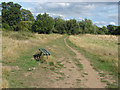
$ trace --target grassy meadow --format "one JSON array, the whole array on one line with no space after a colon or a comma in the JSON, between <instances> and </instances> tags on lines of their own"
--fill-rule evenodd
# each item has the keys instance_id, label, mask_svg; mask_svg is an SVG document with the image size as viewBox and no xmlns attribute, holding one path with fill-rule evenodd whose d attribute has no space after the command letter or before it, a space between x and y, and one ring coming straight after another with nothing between
<instances>
[{"instance_id":1,"label":"grassy meadow","mask_svg":"<svg viewBox=\"0 0 120 90\"><path fill-rule=\"evenodd\" d=\"M101 79L101 81L106 82L107 82L109 86L107 87L116 87L118 82L118 36L110 35L96 35L86 34L84 35L77 35L73 36L73 35L69 37L67 41L68 41L69 45L76 49L80 52L87 58L90 60L91 64L92 65L94 69L98 71L100 75L103 74L104 76L104 77L108 75L112 75L116 81L114 84L111 84L105 78Z\"/></svg>"},{"instance_id":2,"label":"grassy meadow","mask_svg":"<svg viewBox=\"0 0 120 90\"><path fill-rule=\"evenodd\" d=\"M26 68L36 65L36 62L24 62L24 58L25 59L26 59L28 54L28 58L31 56L30 60L33 56L33 54L35 54L41 46L41 48L43 48L45 44L54 40L58 38L62 37L62 35L52 34L48 35L42 34L38 35L40 34L35 34L28 32L15 32L9 31L11 32L6 31L8 32L3 31L2 38L2 61L3 65L2 70L3 78L2 83L3 81L2 86L3 88L7 88L9 87L8 80L7 80L9 75L12 70L14 71L15 68L18 68L17 64L18 65L19 63L19 66ZM23 60L17 61L19 58L22 53L22 58ZM24 56L24 52L27 52L27 56L26 53ZM28 65L29 64L31 65Z\"/></svg>"},{"instance_id":3,"label":"grassy meadow","mask_svg":"<svg viewBox=\"0 0 120 90\"><path fill-rule=\"evenodd\" d=\"M118 38L117 36L107 35L93 35L87 34L85 35L80 35L74 36L70 36L69 39L72 43L88 52L99 56L103 62L109 62L113 63L116 69L118 68Z\"/></svg>"},{"instance_id":4,"label":"grassy meadow","mask_svg":"<svg viewBox=\"0 0 120 90\"><path fill-rule=\"evenodd\" d=\"M26 32L11 32L13 31L7 32L3 31L2 38L2 64L3 62L2 72L3 76L2 85L3 88L9 88L7 87L14 88L19 88L23 87L28 88L35 88L40 87L38 88L47 87L51 87L53 82L56 82L62 86L66 87L60 82L65 80L67 84L68 79L71 80L68 76L67 74L71 75L72 72L74 76L75 74L75 68L73 64L71 63L75 63L78 68L78 71L81 71L83 67L81 63L76 59L75 55L69 48L65 46L64 40L67 36L67 42L71 47L75 49L81 53L87 58L90 60L91 64L95 70L99 71L100 76L105 78L101 78L101 82L106 82L108 86L109 87L113 87L111 88L117 87L117 83L118 57L118 38L117 36L107 35L92 35L88 34L82 35L74 35L66 36L68 35L50 34L41 34ZM46 65L46 63L39 63L34 60L33 59L33 54L38 53L38 48L45 48L52 53L50 57L48 57L48 61ZM106 75L108 79L108 75L112 75L112 80L116 80L114 82L106 79ZM32 68L36 68L35 70L31 71L28 69ZM52 72L56 74L56 76L52 76ZM45 57L40 58L45 60ZM71 59L74 62L70 62ZM45 83L49 82L49 84ZM78 82L78 86L80 86L79 84ZM63 70L63 72L60 71ZM78 78L75 79L78 80Z\"/></svg>"}]
</instances>

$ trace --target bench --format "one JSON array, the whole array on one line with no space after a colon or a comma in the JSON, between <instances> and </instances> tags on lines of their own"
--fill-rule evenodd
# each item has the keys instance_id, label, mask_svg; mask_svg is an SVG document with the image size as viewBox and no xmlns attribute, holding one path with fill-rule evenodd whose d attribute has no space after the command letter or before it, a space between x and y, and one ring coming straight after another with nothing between
<instances>
[{"instance_id":1,"label":"bench","mask_svg":"<svg viewBox=\"0 0 120 90\"><path fill-rule=\"evenodd\" d=\"M48 55L51 55L51 53L45 49L43 48L39 49L40 53L38 54L33 55L34 57L34 59L38 60L42 54L47 56L47 60L48 59Z\"/></svg>"}]
</instances>

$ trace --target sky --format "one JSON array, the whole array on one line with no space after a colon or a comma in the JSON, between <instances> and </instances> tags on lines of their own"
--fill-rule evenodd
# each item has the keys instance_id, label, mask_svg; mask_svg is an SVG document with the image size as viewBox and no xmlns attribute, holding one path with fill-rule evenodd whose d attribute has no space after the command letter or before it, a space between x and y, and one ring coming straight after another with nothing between
<instances>
[{"instance_id":1,"label":"sky","mask_svg":"<svg viewBox=\"0 0 120 90\"><path fill-rule=\"evenodd\" d=\"M79 1L79 0L75 2L70 1L68 2L63 1L61 2L52 2L55 0L51 1L48 1L46 0L46 2L42 2L42 1L35 2L31 0L26 0L26 2L18 2L14 0L15 3L19 3L22 7L23 8L29 10L30 10L34 17L41 13L42 14L46 12L47 13L54 18L54 17L58 17L59 16L64 19L67 20L72 19L76 19L78 21L84 20L86 18L92 20L93 24L95 24L100 27L105 26L109 24L116 25L118 25L118 4L117 0L115 1L117 2L111 0L111 2L108 2L108 0L103 0L107 2L96 2L93 0L95 2L87 2Z\"/></svg>"}]
</instances>

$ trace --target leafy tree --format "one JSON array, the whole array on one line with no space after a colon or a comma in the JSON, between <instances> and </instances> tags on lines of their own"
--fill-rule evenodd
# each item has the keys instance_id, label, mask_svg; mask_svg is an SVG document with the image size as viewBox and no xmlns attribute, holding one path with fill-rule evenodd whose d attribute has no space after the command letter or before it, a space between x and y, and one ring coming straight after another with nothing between
<instances>
[{"instance_id":1,"label":"leafy tree","mask_svg":"<svg viewBox=\"0 0 120 90\"><path fill-rule=\"evenodd\" d=\"M69 34L77 34L81 33L80 28L78 23L75 19L71 19L71 20L66 21L66 32Z\"/></svg>"},{"instance_id":2,"label":"leafy tree","mask_svg":"<svg viewBox=\"0 0 120 90\"><path fill-rule=\"evenodd\" d=\"M34 22L30 21L20 21L17 25L17 31L33 31L31 30L32 28L32 23Z\"/></svg>"},{"instance_id":3,"label":"leafy tree","mask_svg":"<svg viewBox=\"0 0 120 90\"><path fill-rule=\"evenodd\" d=\"M34 18L32 14L29 10L23 9L21 9L22 21L34 21Z\"/></svg>"},{"instance_id":4,"label":"leafy tree","mask_svg":"<svg viewBox=\"0 0 120 90\"><path fill-rule=\"evenodd\" d=\"M109 34L114 34L116 27L113 25L107 25L108 33Z\"/></svg>"},{"instance_id":5,"label":"leafy tree","mask_svg":"<svg viewBox=\"0 0 120 90\"><path fill-rule=\"evenodd\" d=\"M116 35L120 35L120 26L117 26L115 31L114 34Z\"/></svg>"},{"instance_id":6,"label":"leafy tree","mask_svg":"<svg viewBox=\"0 0 120 90\"><path fill-rule=\"evenodd\" d=\"M93 30L94 30L93 34L97 34L99 29L99 27L95 25L93 25Z\"/></svg>"},{"instance_id":7,"label":"leafy tree","mask_svg":"<svg viewBox=\"0 0 120 90\"><path fill-rule=\"evenodd\" d=\"M99 34L105 34L104 30L101 28L99 28L98 33Z\"/></svg>"},{"instance_id":8,"label":"leafy tree","mask_svg":"<svg viewBox=\"0 0 120 90\"><path fill-rule=\"evenodd\" d=\"M48 15L49 14L44 13L43 15L40 14L38 15L36 20L32 27L33 31L36 32L40 33L49 34L51 33L54 25L54 21L53 18Z\"/></svg>"},{"instance_id":9,"label":"leafy tree","mask_svg":"<svg viewBox=\"0 0 120 90\"><path fill-rule=\"evenodd\" d=\"M2 2L2 23L6 23L7 24L12 28L14 28L15 31L16 27L15 29L16 26L15 26L19 21L20 23L21 17L21 10L20 12L21 5L17 4L18 3L14 4L13 2L7 2L9 3Z\"/></svg>"},{"instance_id":10,"label":"leafy tree","mask_svg":"<svg viewBox=\"0 0 120 90\"><path fill-rule=\"evenodd\" d=\"M2 23L2 28L4 28L8 30L10 30L11 29L9 25L6 23Z\"/></svg>"},{"instance_id":11,"label":"leafy tree","mask_svg":"<svg viewBox=\"0 0 120 90\"><path fill-rule=\"evenodd\" d=\"M62 17L57 17L59 18L55 18L54 21L55 22L54 27L55 28L53 32L55 33L59 33L62 34L66 33L65 28L65 24L66 24L64 20L62 19L60 18Z\"/></svg>"},{"instance_id":12,"label":"leafy tree","mask_svg":"<svg viewBox=\"0 0 120 90\"><path fill-rule=\"evenodd\" d=\"M82 33L84 34L85 33L91 33L96 34L97 27L94 25L93 24L91 20L85 18L85 20L83 20L80 22L79 23L80 28L82 29Z\"/></svg>"},{"instance_id":13,"label":"leafy tree","mask_svg":"<svg viewBox=\"0 0 120 90\"><path fill-rule=\"evenodd\" d=\"M0 14L0 29L2 26L2 21L1 23L2 18Z\"/></svg>"},{"instance_id":14,"label":"leafy tree","mask_svg":"<svg viewBox=\"0 0 120 90\"><path fill-rule=\"evenodd\" d=\"M105 34L108 34L108 29L104 26L103 25L102 29Z\"/></svg>"}]
</instances>

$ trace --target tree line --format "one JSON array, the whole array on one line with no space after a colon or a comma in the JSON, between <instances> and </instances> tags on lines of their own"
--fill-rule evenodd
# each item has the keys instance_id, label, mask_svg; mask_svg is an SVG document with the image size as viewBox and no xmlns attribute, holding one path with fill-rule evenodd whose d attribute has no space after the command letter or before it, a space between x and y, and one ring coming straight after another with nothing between
<instances>
[{"instance_id":1,"label":"tree line","mask_svg":"<svg viewBox=\"0 0 120 90\"><path fill-rule=\"evenodd\" d=\"M105 26L101 27L99 27L96 25L90 20L86 18L85 19L81 21L77 21L76 19L65 20L60 17L54 18L50 16L46 13L42 14L38 14L35 20L32 14L29 10L23 9L22 6L17 3L10 2L6 3L7 2L2 2L2 28L7 30L20 31L25 31L38 32L40 34L48 34L52 33L67 34L71 35L82 34L87 34L85 33L92 34L101 34L116 35L120 35L120 26L110 25Z\"/></svg>"}]
</instances>

